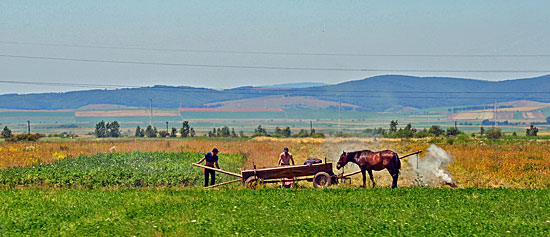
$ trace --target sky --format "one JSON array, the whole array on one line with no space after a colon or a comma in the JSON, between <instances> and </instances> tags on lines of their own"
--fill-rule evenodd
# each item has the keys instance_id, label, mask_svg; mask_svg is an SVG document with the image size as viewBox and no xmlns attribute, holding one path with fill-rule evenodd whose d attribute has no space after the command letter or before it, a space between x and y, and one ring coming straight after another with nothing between
<instances>
[{"instance_id":1,"label":"sky","mask_svg":"<svg viewBox=\"0 0 550 237\"><path fill-rule=\"evenodd\" d=\"M0 5L0 81L35 82L138 86L163 85L206 87L216 89L284 83L307 82L336 83L387 74L402 74L420 76L444 76L491 80L503 80L539 76L550 70L550 13L550 0L513 1L500 0L418 1L222 1L86 1L1 0ZM87 89L82 87L0 83L0 94L15 93L56 92ZM525 57L428 57L419 55L540 55ZM329 70L303 70L306 69L380 69L385 71ZM24 58L29 57L104 61L100 62ZM268 52L297 54L282 54L240 53L234 52ZM118 63L113 62L145 62L150 64ZM64 47L58 45L87 46L83 47ZM229 68L224 66L237 66L246 68ZM314 55L310 54L341 54L337 55ZM470 72L488 70L494 72ZM302 68L292 70L279 68ZM343 54L362 54L352 56Z\"/></svg>"}]
</instances>

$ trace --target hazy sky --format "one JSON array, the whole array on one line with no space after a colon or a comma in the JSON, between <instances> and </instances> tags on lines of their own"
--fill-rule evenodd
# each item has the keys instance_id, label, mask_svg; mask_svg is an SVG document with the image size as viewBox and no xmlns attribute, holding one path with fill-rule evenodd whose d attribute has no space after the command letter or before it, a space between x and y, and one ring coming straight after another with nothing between
<instances>
[{"instance_id":1,"label":"hazy sky","mask_svg":"<svg viewBox=\"0 0 550 237\"><path fill-rule=\"evenodd\" d=\"M214 53L62 47L40 45L8 44L4 42L177 49L198 50L365 54L541 54L550 55L550 0L512 1L499 0L491 1L469 0L453 1L266 1L97 1L42 1L1 0L0 5L0 42L0 55L10 55L121 61L133 61L161 63L285 67L455 70L550 70L550 57L511 57L507 58L467 57L384 57L277 55ZM136 85L183 85L219 88L305 81L335 83L384 74L403 74L425 76L448 76L495 80L537 76L545 73L399 72L318 71L212 68L57 61L0 57L0 80ZM0 84L0 94L71 90L83 88Z\"/></svg>"}]
</instances>

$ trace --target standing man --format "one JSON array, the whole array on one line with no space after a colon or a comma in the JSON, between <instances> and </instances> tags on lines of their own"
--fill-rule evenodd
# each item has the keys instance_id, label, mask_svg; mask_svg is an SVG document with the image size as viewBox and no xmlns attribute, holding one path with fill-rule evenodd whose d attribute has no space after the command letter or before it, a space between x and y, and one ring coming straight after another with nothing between
<instances>
[{"instance_id":1,"label":"standing man","mask_svg":"<svg viewBox=\"0 0 550 237\"><path fill-rule=\"evenodd\" d=\"M216 167L218 169L220 169L220 168L218 164L218 155L217 157L218 152L219 152L217 148L213 148L212 152L210 152L206 153L204 157L199 161L195 164L199 164L203 162L202 161L206 160L205 165L209 167L214 167L214 163ZM210 185L214 185L215 183L215 171L210 169L205 168L204 171L205 178L205 182L204 186L206 187L208 186L209 174L211 179Z\"/></svg>"},{"instance_id":2,"label":"standing man","mask_svg":"<svg viewBox=\"0 0 550 237\"><path fill-rule=\"evenodd\" d=\"M286 146L284 149L284 152L280 154L280 158L278 162L278 165L284 166L286 165L290 165L290 161L292 161L292 165L295 165L295 163L293 159L293 157L291 153L289 153L289 150Z\"/></svg>"}]
</instances>

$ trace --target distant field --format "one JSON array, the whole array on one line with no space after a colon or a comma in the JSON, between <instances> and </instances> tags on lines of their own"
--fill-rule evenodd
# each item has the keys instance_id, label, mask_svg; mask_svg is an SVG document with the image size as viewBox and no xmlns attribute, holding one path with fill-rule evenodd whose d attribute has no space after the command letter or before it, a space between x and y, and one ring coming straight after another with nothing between
<instances>
[{"instance_id":1,"label":"distant field","mask_svg":"<svg viewBox=\"0 0 550 237\"><path fill-rule=\"evenodd\" d=\"M192 108L170 109L154 109L153 122L157 129L166 129L166 121L170 127L179 128L184 120L190 121L196 132L202 135L216 127L227 126L246 133L252 133L259 124L273 131L276 126L283 127L289 126L297 131L301 129L308 129L311 121L316 130L326 133L333 133L337 131L352 132L359 132L367 128L381 127L386 128L391 120L398 120L400 128L410 123L417 129L429 128L433 125L439 125L443 127L454 126L454 122L458 121L458 128L465 131L478 131L482 120L488 119L493 120L495 116L491 110L484 111L478 110L460 110L456 113L448 112L454 109L464 109L463 106L402 111L398 112L367 112L344 109L340 112L335 109L313 109L247 108ZM15 110L0 110L0 125L8 126L15 132L25 132L27 120L31 122L32 131L44 133L54 133L71 132L84 135L93 131L96 123L102 120L107 122L118 121L126 135L132 135L136 126L145 127L150 123L149 110L145 108L126 108L115 106L102 105L98 107L91 107L86 110L29 111ZM500 126L503 130L523 132L524 127L533 122L541 123L545 121L545 116L550 115L550 108L542 103L521 101L507 106L525 106L513 108L504 108L497 114L497 118L501 123L505 120L519 125ZM538 125L542 133L547 129L544 125Z\"/></svg>"},{"instance_id":2,"label":"distant field","mask_svg":"<svg viewBox=\"0 0 550 237\"><path fill-rule=\"evenodd\" d=\"M176 236L227 236L231 235L258 236L292 236L296 235L333 236L377 235L386 236L398 235L411 236L546 236L550 235L550 190L500 189L463 189L401 188L394 190L385 188L369 189L355 189L339 188L323 190L304 189L296 190L273 189L259 190L142 190L136 189L104 191L78 190L18 190L0 191L0 232L9 235L63 235L78 236L82 235L157 236L163 235Z\"/></svg>"},{"instance_id":3,"label":"distant field","mask_svg":"<svg viewBox=\"0 0 550 237\"><path fill-rule=\"evenodd\" d=\"M235 100L217 102L206 104L204 106L219 106L222 108L291 108L297 108L320 109L324 109L330 107L336 108L341 105L336 101L330 101L318 99L308 96L287 96L278 95L274 96L268 96ZM351 108L358 108L359 106L354 105L345 103L342 103L341 106Z\"/></svg>"}]
</instances>

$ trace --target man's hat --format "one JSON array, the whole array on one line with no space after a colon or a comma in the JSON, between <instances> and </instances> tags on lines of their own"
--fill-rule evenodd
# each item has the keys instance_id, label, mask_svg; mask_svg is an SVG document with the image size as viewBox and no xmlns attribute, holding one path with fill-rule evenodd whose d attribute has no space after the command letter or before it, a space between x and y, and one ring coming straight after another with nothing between
<instances>
[{"instance_id":1,"label":"man's hat","mask_svg":"<svg viewBox=\"0 0 550 237\"><path fill-rule=\"evenodd\" d=\"M290 150L286 147L285 146L284 151L288 152Z\"/></svg>"},{"instance_id":2,"label":"man's hat","mask_svg":"<svg viewBox=\"0 0 550 237\"><path fill-rule=\"evenodd\" d=\"M212 152L219 152L217 148L213 148Z\"/></svg>"}]
</instances>

